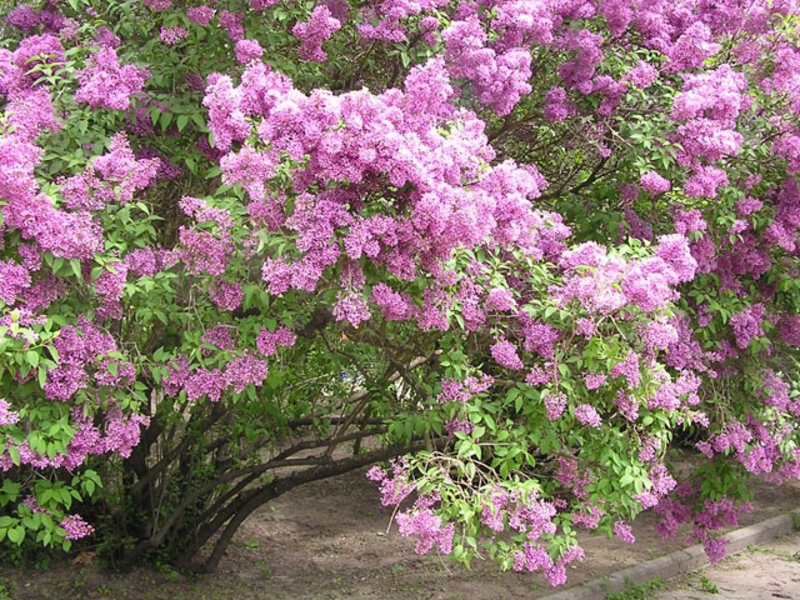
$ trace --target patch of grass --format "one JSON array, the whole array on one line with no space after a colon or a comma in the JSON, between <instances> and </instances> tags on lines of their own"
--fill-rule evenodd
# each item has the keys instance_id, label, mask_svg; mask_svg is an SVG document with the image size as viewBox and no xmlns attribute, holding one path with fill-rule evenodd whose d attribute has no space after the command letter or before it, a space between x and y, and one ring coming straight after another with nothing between
<instances>
[{"instance_id":1,"label":"patch of grass","mask_svg":"<svg viewBox=\"0 0 800 600\"><path fill-rule=\"evenodd\" d=\"M97 588L96 592L101 596L112 597L117 593L117 590L113 587L109 585L102 585Z\"/></svg>"},{"instance_id":2,"label":"patch of grass","mask_svg":"<svg viewBox=\"0 0 800 600\"><path fill-rule=\"evenodd\" d=\"M262 559L260 559L257 564L258 564L258 573L260 578L264 580L270 580L273 576L273 572L272 568L268 565L266 561Z\"/></svg>"},{"instance_id":3,"label":"patch of grass","mask_svg":"<svg viewBox=\"0 0 800 600\"><path fill-rule=\"evenodd\" d=\"M706 577L701 575L699 579L701 589L705 592L711 594L720 594L720 591L717 585Z\"/></svg>"},{"instance_id":4,"label":"patch of grass","mask_svg":"<svg viewBox=\"0 0 800 600\"><path fill-rule=\"evenodd\" d=\"M174 569L168 564L163 563L158 565L158 569L165 582L175 582L179 581L181 577L179 572Z\"/></svg>"},{"instance_id":5,"label":"patch of grass","mask_svg":"<svg viewBox=\"0 0 800 600\"><path fill-rule=\"evenodd\" d=\"M652 597L653 592L663 589L664 585L660 577L656 577L650 581L633 585L622 591L607 594L606 599L609 600L647 600Z\"/></svg>"},{"instance_id":6,"label":"patch of grass","mask_svg":"<svg viewBox=\"0 0 800 600\"><path fill-rule=\"evenodd\" d=\"M15 582L2 578L0 581L0 600L12 600L11 592L15 591L18 588Z\"/></svg>"}]
</instances>

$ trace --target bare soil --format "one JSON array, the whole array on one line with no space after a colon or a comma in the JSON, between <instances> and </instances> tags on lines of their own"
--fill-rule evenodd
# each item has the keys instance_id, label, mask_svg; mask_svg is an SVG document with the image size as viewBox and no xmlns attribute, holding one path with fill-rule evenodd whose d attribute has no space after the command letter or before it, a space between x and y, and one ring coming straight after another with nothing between
<instances>
[{"instance_id":1,"label":"bare soil","mask_svg":"<svg viewBox=\"0 0 800 600\"><path fill-rule=\"evenodd\" d=\"M800 533L793 533L727 558L718 564L668 582L663 590L654 596L652 600L714 600L719 597L728 600L773 600L777 599L800 600Z\"/></svg>"},{"instance_id":2,"label":"bare soil","mask_svg":"<svg viewBox=\"0 0 800 600\"><path fill-rule=\"evenodd\" d=\"M52 567L45 571L0 569L0 600L27 600L57 598L73 600L117 599L124 600L307 600L339 599L424 600L494 600L498 598L541 598L555 591L538 575L499 572L494 562L475 561L471 570L435 555L418 556L413 553L414 540L400 537L393 526L387 533L392 510L380 506L378 491L361 470L335 478L306 485L263 507L242 526L216 574L186 577L167 568L160 571L141 569L129 574L111 574L85 556L78 563ZM587 555L586 561L570 570L568 587L606 575L683 547L685 534L665 542L652 531L656 516L646 512L633 524L638 543L631 545L603 537L587 535L581 540ZM753 512L742 516L740 526L746 526L800 507L800 482L779 487L759 482Z\"/></svg>"}]
</instances>

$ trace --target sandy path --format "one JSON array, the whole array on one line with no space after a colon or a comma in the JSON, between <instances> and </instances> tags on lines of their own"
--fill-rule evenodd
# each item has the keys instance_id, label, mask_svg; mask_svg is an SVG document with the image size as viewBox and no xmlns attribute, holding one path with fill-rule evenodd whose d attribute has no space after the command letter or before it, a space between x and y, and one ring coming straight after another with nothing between
<instances>
[{"instance_id":1,"label":"sandy path","mask_svg":"<svg viewBox=\"0 0 800 600\"><path fill-rule=\"evenodd\" d=\"M717 565L708 567L681 578L666 582L665 588L654 596L652 600L709 600L714 599L737 600L768 600L783 599L800 600L800 533L795 533L751 548L744 552L725 559Z\"/></svg>"}]
</instances>

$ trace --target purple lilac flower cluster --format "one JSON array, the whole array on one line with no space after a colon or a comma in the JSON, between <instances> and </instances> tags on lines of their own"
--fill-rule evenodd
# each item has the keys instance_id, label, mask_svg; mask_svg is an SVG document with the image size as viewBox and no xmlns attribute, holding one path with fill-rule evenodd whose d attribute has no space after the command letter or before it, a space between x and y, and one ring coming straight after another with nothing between
<instances>
[{"instance_id":1,"label":"purple lilac flower cluster","mask_svg":"<svg viewBox=\"0 0 800 600\"><path fill-rule=\"evenodd\" d=\"M154 159L137 159L132 150L125 134L119 133L112 138L108 153L94 158L86 170L63 181L61 187L61 192L69 209L102 210L108 203L129 203L136 192L147 188L154 182L159 168L159 161Z\"/></svg>"},{"instance_id":2,"label":"purple lilac flower cluster","mask_svg":"<svg viewBox=\"0 0 800 600\"><path fill-rule=\"evenodd\" d=\"M85 318L80 316L76 327L69 325L61 329L60 334L53 344L59 355L59 362L58 366L47 371L47 377L43 389L48 398L61 401L67 401L80 389L86 388L91 381L90 371L93 367L97 358L118 350L113 337L101 331Z\"/></svg>"},{"instance_id":3,"label":"purple lilac flower cluster","mask_svg":"<svg viewBox=\"0 0 800 600\"><path fill-rule=\"evenodd\" d=\"M408 476L409 464L407 458L401 457L391 461L391 477L385 469L378 466L372 467L367 473L367 478L371 481L379 483L381 498L381 502L383 506L394 506L398 505L413 492L415 488L414 484L409 481Z\"/></svg>"},{"instance_id":4,"label":"purple lilac flower cluster","mask_svg":"<svg viewBox=\"0 0 800 600\"><path fill-rule=\"evenodd\" d=\"M227 76L211 76L204 103L209 107L210 127L220 148L229 148L233 141L245 141L251 134L250 118L258 120L258 133L268 150L258 152L248 143L222 158L223 178L228 183L241 182L257 205L268 211L270 220L295 230L300 258L266 258L261 272L271 294L282 294L294 288L313 292L326 268L342 259L336 233L345 227L344 250L351 261L365 256L403 280L411 280L417 268L438 263L457 247L484 244L492 238L497 243L520 245L537 257L559 252L569 231L558 217L531 210L530 199L538 195L546 183L535 170L520 168L508 161L493 169L479 171L479 160L490 160L493 155L472 114L460 113L464 126L442 135L430 126L454 114L449 101L454 95L441 59L411 70L403 93L395 89L377 97L365 91L334 96L320 91L307 96L296 91L288 79L255 60L249 62L237 88ZM294 212L283 222L280 205L266 195L264 182L273 175L281 151L298 160L307 154L310 161L293 175L300 190L311 180L362 182L367 173L385 172L397 187L413 181L421 191L412 202L412 215L393 218L380 214L364 218L350 210L353 194L332 188L314 196L302 192L294 201ZM412 305L402 294L380 283L372 289L370 299L389 320L416 319L422 328L447 329L446 308L454 301L442 291L426 290L421 308ZM335 306L336 318L357 325L372 317L360 285L355 279L343 287ZM483 295L464 281L457 296L465 319L474 329L486 319L479 305ZM215 244L209 235L183 232L182 242L193 247ZM477 193L463 189L463 176L481 172ZM214 254L225 256L216 246Z\"/></svg>"},{"instance_id":5,"label":"purple lilac flower cluster","mask_svg":"<svg viewBox=\"0 0 800 600\"><path fill-rule=\"evenodd\" d=\"M542 571L551 586L555 587L566 583L566 567L575 561L582 562L586 556L584 550L578 546L572 546L565 551L556 563L545 548L537 544L523 543L523 550L516 555L513 568L517 572L524 571L533 572Z\"/></svg>"},{"instance_id":6,"label":"purple lilac flower cluster","mask_svg":"<svg viewBox=\"0 0 800 600\"><path fill-rule=\"evenodd\" d=\"M127 110L131 103L131 97L142 92L145 81L151 76L148 70L134 65L121 66L114 48L103 46L90 59L87 66L78 73L79 86L74 95L75 103L86 103L94 109L105 108L116 110Z\"/></svg>"},{"instance_id":7,"label":"purple lilac flower cluster","mask_svg":"<svg viewBox=\"0 0 800 600\"><path fill-rule=\"evenodd\" d=\"M298 53L301 59L309 61L324 62L327 58L327 54L322 48L322 44L330 38L332 34L341 28L341 22L332 16L330 9L325 4L318 4L314 9L307 22L299 23L294 26L292 30L293 35L304 42Z\"/></svg>"},{"instance_id":8,"label":"purple lilac flower cluster","mask_svg":"<svg viewBox=\"0 0 800 600\"><path fill-rule=\"evenodd\" d=\"M451 378L445 378L441 384L441 391L436 398L439 403L450 402L454 402L465 404L472 398L488 390L494 384L494 380L490 375L482 374L480 378L470 375L465 378L461 381Z\"/></svg>"},{"instance_id":9,"label":"purple lilac flower cluster","mask_svg":"<svg viewBox=\"0 0 800 600\"><path fill-rule=\"evenodd\" d=\"M60 527L66 531L65 537L69 540L75 540L90 536L94 533L94 528L83 520L79 515L69 515L60 522Z\"/></svg>"}]
</instances>

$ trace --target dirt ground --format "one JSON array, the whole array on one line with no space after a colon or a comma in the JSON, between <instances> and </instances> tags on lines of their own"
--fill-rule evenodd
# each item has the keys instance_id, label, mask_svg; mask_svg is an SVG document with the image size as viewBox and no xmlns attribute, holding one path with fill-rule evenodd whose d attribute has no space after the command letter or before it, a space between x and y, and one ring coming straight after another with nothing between
<instances>
[{"instance_id":1,"label":"dirt ground","mask_svg":"<svg viewBox=\"0 0 800 600\"><path fill-rule=\"evenodd\" d=\"M758 546L736 555L724 559L720 564L702 569L684 577L667 582L664 589L651 600L711 600L722 597L726 600L772 600L779 599L800 600L800 533L795 533Z\"/></svg>"},{"instance_id":2,"label":"dirt ground","mask_svg":"<svg viewBox=\"0 0 800 600\"><path fill-rule=\"evenodd\" d=\"M265 506L243 525L216 574L189 578L168 569L157 571L140 570L128 575L108 574L95 564L64 565L43 572L0 570L0 600L28 600L58 597L80 600L112 598L123 600L326 600L342 599L421 600L494 600L498 598L541 598L555 591L538 575L499 572L495 564L476 560L471 571L434 555L418 556L413 553L414 540L400 537L394 527L386 533L392 510L380 506L378 492L361 470L343 476L309 484ZM629 545L602 537L588 536L582 540L588 560L570 570L568 585L576 585L681 548L684 535L665 542L653 532L654 515L645 513L633 524L638 543ZM778 488L767 485L758 486L754 512L742 517L742 527L800 507L800 482Z\"/></svg>"}]
</instances>

